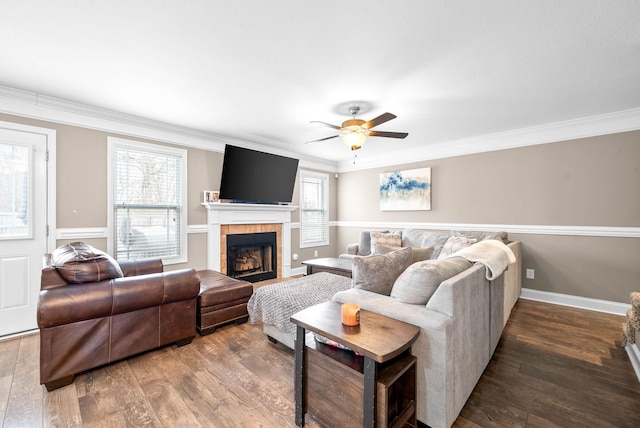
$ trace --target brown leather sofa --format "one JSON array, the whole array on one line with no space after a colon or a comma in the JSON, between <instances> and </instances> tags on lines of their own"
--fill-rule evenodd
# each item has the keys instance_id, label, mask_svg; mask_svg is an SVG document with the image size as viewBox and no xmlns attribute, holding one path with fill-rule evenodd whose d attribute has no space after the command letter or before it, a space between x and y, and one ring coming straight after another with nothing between
<instances>
[{"instance_id":1,"label":"brown leather sofa","mask_svg":"<svg viewBox=\"0 0 640 428\"><path fill-rule=\"evenodd\" d=\"M59 248L44 257L37 316L40 333L40 381L49 391L71 383L75 375L84 371L171 343L181 346L191 342L196 332L196 301L200 288L199 275L192 269L164 272L161 259L117 262L105 253L81 243L72 243Z\"/></svg>"}]
</instances>

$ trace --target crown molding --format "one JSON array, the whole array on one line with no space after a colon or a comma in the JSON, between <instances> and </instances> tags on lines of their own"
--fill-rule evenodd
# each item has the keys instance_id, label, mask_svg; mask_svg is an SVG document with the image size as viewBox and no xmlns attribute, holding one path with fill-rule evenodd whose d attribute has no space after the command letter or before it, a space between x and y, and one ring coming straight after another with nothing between
<instances>
[{"instance_id":1,"label":"crown molding","mask_svg":"<svg viewBox=\"0 0 640 428\"><path fill-rule=\"evenodd\" d=\"M640 130L640 108L636 108L617 112L524 128L474 137L432 144L416 149L397 151L387 154L384 158L360 159L355 166L351 160L338 163L338 172L343 172L390 166L479 153L537 145L637 130Z\"/></svg>"},{"instance_id":2,"label":"crown molding","mask_svg":"<svg viewBox=\"0 0 640 428\"><path fill-rule=\"evenodd\" d=\"M222 153L226 144L234 145L300 159L300 166L332 172L337 171L335 162L306 157L296 153L218 134L196 130L124 113L96 107L0 85L0 112L34 119L75 126L178 145Z\"/></svg>"},{"instance_id":3,"label":"crown molding","mask_svg":"<svg viewBox=\"0 0 640 428\"><path fill-rule=\"evenodd\" d=\"M361 159L354 165L352 160L336 162L302 156L296 153L218 134L196 130L119 112L100 108L0 85L0 112L35 119L115 133L223 153L225 144L231 144L252 149L298 158L302 167L331 172L345 172L397 165L492 151L508 149L630 131L640 129L640 108L605 114L457 140L440 142L419 148L386 153L384 157Z\"/></svg>"}]
</instances>

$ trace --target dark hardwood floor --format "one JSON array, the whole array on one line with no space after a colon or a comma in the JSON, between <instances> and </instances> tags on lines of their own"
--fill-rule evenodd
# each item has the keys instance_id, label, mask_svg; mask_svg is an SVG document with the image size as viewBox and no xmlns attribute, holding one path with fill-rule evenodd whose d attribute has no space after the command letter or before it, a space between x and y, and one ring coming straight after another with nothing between
<instances>
[{"instance_id":1,"label":"dark hardwood floor","mask_svg":"<svg viewBox=\"0 0 640 428\"><path fill-rule=\"evenodd\" d=\"M196 337L192 343L183 347L170 346L78 375L73 384L49 393L39 383L38 335L0 341L0 419L5 427L117 427L124 426L181 427L294 427L293 374L293 352L286 347L270 343L261 332L261 327L248 324L227 326L206 337ZM530 301L522 300L516 305L493 358L455 424L459 427L545 427L552 426L625 427L640 426L640 386L625 352L620 346L622 317ZM309 419L306 426L317 427Z\"/></svg>"}]
</instances>

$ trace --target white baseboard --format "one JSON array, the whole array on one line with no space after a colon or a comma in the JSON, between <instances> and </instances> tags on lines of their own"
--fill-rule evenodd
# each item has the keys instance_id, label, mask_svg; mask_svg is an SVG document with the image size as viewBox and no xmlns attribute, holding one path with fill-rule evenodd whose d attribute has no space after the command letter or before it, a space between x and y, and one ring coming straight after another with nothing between
<instances>
[{"instance_id":1,"label":"white baseboard","mask_svg":"<svg viewBox=\"0 0 640 428\"><path fill-rule=\"evenodd\" d=\"M25 331L9 334L4 336L0 336L0 342L26 336L37 334L39 334L39 329L35 328L37 329L33 329Z\"/></svg>"},{"instance_id":2,"label":"white baseboard","mask_svg":"<svg viewBox=\"0 0 640 428\"><path fill-rule=\"evenodd\" d=\"M577 296L555 293L523 288L520 297L524 299L538 301L572 307L624 316L631 305L623 303L602 300Z\"/></svg>"},{"instance_id":3,"label":"white baseboard","mask_svg":"<svg viewBox=\"0 0 640 428\"><path fill-rule=\"evenodd\" d=\"M635 344L627 344L625 348L633 367L639 382L640 382L640 350L637 343Z\"/></svg>"},{"instance_id":4,"label":"white baseboard","mask_svg":"<svg viewBox=\"0 0 640 428\"><path fill-rule=\"evenodd\" d=\"M301 267L293 268L289 270L290 275L289 276L301 275L305 275L307 271L306 265Z\"/></svg>"}]
</instances>

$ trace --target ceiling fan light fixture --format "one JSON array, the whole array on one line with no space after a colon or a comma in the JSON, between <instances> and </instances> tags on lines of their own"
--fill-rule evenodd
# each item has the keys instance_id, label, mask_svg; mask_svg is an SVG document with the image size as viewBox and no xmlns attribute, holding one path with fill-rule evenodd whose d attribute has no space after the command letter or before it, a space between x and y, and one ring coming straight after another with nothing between
<instances>
[{"instance_id":1,"label":"ceiling fan light fixture","mask_svg":"<svg viewBox=\"0 0 640 428\"><path fill-rule=\"evenodd\" d=\"M341 136L344 142L352 151L360 149L363 145L367 137L371 136L403 139L409 135L405 132L394 132L378 131L371 129L398 117L391 113L384 113L371 120L365 121L354 117L360 110L359 106L354 105L349 107L349 112L354 118L345 121L339 126L320 121L311 121L311 123L319 123L327 127L341 131L338 134L323 138L310 141L305 144L333 139Z\"/></svg>"},{"instance_id":2,"label":"ceiling fan light fixture","mask_svg":"<svg viewBox=\"0 0 640 428\"><path fill-rule=\"evenodd\" d=\"M366 133L362 132L362 130L359 126L354 128L358 129L344 129L342 138L344 143L352 150L356 150L361 148L364 143L366 139Z\"/></svg>"}]
</instances>

